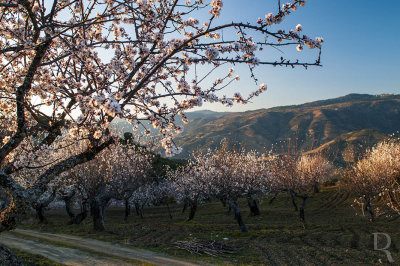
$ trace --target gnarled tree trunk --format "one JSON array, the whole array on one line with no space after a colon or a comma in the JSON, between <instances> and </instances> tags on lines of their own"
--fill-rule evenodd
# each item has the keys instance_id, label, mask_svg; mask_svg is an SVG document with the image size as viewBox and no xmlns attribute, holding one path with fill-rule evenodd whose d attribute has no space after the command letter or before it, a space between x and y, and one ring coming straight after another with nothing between
<instances>
[{"instance_id":1,"label":"gnarled tree trunk","mask_svg":"<svg viewBox=\"0 0 400 266\"><path fill-rule=\"evenodd\" d=\"M252 196L253 195L249 194L247 196L247 200L250 211L250 216L255 216L260 215L260 211L258 205L256 201Z\"/></svg>"},{"instance_id":2,"label":"gnarled tree trunk","mask_svg":"<svg viewBox=\"0 0 400 266\"><path fill-rule=\"evenodd\" d=\"M69 217L70 217L70 222L69 220L68 224L73 224L74 222L75 215L73 211L73 200L72 196L70 197L63 197L65 204L66 211Z\"/></svg>"},{"instance_id":3,"label":"gnarled tree trunk","mask_svg":"<svg viewBox=\"0 0 400 266\"><path fill-rule=\"evenodd\" d=\"M73 208L74 208L74 199L75 191L70 192L70 193L62 195L62 199L64 200L65 204L66 211L70 219L70 221L66 224L79 224L85 219L86 219L88 212L87 199L83 199L81 205L81 212L75 215Z\"/></svg>"},{"instance_id":4,"label":"gnarled tree trunk","mask_svg":"<svg viewBox=\"0 0 400 266\"><path fill-rule=\"evenodd\" d=\"M190 221L194 219L195 214L197 210L198 204L197 199L192 199L194 200L189 199L190 211L189 216L187 220L188 221Z\"/></svg>"},{"instance_id":5,"label":"gnarled tree trunk","mask_svg":"<svg viewBox=\"0 0 400 266\"><path fill-rule=\"evenodd\" d=\"M48 222L45 216L44 215L44 207L41 205L40 205L35 208L36 210L37 215L39 220L39 223L47 224Z\"/></svg>"},{"instance_id":6,"label":"gnarled tree trunk","mask_svg":"<svg viewBox=\"0 0 400 266\"><path fill-rule=\"evenodd\" d=\"M301 221L303 224L304 226L306 222L305 215L305 211L306 201L308 198L307 196L303 196L301 197L302 199L302 204L300 208L299 215L299 217Z\"/></svg>"},{"instance_id":7,"label":"gnarled tree trunk","mask_svg":"<svg viewBox=\"0 0 400 266\"><path fill-rule=\"evenodd\" d=\"M56 195L56 191L49 191L49 190L44 193L41 196L34 206L35 209L38 217L39 219L39 223L47 223L47 220L44 214L44 210L54 199Z\"/></svg>"},{"instance_id":8,"label":"gnarled tree trunk","mask_svg":"<svg viewBox=\"0 0 400 266\"><path fill-rule=\"evenodd\" d=\"M375 214L373 210L371 199L367 198L364 198L366 204L365 205L365 211L367 211L370 215L371 217L371 221L374 222L375 220Z\"/></svg>"},{"instance_id":9,"label":"gnarled tree trunk","mask_svg":"<svg viewBox=\"0 0 400 266\"><path fill-rule=\"evenodd\" d=\"M86 200L85 199L82 203L81 208L81 212L76 215L75 216L72 221L73 221L73 224L79 224L85 219L86 219L88 212L88 208Z\"/></svg>"},{"instance_id":10,"label":"gnarled tree trunk","mask_svg":"<svg viewBox=\"0 0 400 266\"><path fill-rule=\"evenodd\" d=\"M96 231L103 231L105 230L104 221L105 204L104 201L96 197L95 199L91 201L91 214L93 221L93 229Z\"/></svg>"},{"instance_id":11,"label":"gnarled tree trunk","mask_svg":"<svg viewBox=\"0 0 400 266\"><path fill-rule=\"evenodd\" d=\"M229 207L233 210L235 214L235 218L238 223L240 228L242 232L248 232L248 230L245 224L244 223L241 212L236 202L234 201L229 201Z\"/></svg>"}]
</instances>

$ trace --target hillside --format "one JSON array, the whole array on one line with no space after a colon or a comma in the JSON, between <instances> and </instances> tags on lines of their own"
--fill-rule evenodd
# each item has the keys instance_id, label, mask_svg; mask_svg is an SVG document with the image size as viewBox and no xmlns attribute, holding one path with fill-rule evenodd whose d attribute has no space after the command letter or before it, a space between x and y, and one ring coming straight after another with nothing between
<instances>
[{"instance_id":1,"label":"hillside","mask_svg":"<svg viewBox=\"0 0 400 266\"><path fill-rule=\"evenodd\" d=\"M383 95L377 96L362 94L351 94L343 97L303 104L302 105L278 107L238 113L208 114L194 119L185 126L185 131L177 138L177 142L185 151L178 157L188 157L193 150L199 149L203 150L209 147L214 148L225 136L233 142L239 142L247 148L262 151L290 138L298 138L298 145L308 149L326 144L333 153L340 154L347 146L342 143L347 142L357 145L373 145L386 135L397 132L400 127L400 95ZM340 151L332 151L333 147L338 147Z\"/></svg>"},{"instance_id":2,"label":"hillside","mask_svg":"<svg viewBox=\"0 0 400 266\"><path fill-rule=\"evenodd\" d=\"M312 153L321 152L328 155L329 159L337 165L342 166L356 162L361 155L365 153L366 147L370 147L378 142L387 138L387 134L384 134L378 131L371 129L365 129L358 131L354 131L347 133L345 133L334 139L308 152L308 153Z\"/></svg>"}]
</instances>

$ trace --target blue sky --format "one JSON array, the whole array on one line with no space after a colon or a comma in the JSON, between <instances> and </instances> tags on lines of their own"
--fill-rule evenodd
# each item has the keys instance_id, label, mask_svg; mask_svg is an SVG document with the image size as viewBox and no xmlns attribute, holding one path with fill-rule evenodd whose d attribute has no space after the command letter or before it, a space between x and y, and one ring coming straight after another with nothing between
<instances>
[{"instance_id":1,"label":"blue sky","mask_svg":"<svg viewBox=\"0 0 400 266\"><path fill-rule=\"evenodd\" d=\"M238 105L232 108L223 108L218 105L204 105L202 109L208 109L218 111L242 111L282 105L296 104L341 96L351 93L366 93L370 94L393 93L400 93L400 18L399 14L400 6L400 1L350 0L307 0L306 6L299 9L287 17L279 27L288 30L293 28L299 23L303 25L304 33L311 37L322 36L325 41L323 46L322 63L323 67L313 67L306 70L302 68L260 67L257 72L260 82L268 83L268 91L247 105ZM233 21L254 22L260 17L264 17L266 13L277 11L277 0L225 0L221 21ZM244 95L247 90L245 84L252 81L247 77L241 74L241 82L238 88ZM299 52L295 51L285 55L293 59Z\"/></svg>"}]
</instances>

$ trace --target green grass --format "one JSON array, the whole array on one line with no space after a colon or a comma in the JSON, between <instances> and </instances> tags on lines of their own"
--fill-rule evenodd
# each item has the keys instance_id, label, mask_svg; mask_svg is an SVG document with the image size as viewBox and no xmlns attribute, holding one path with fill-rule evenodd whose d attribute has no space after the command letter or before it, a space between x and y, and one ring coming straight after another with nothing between
<instances>
[{"instance_id":1,"label":"green grass","mask_svg":"<svg viewBox=\"0 0 400 266\"><path fill-rule=\"evenodd\" d=\"M337 189L326 189L308 201L306 211L307 225L304 229L287 196L283 193L271 206L266 199L260 203L261 216L251 217L245 202L239 202L245 222L249 229L249 233L242 233L232 216L227 216L227 208L223 207L221 203L213 202L200 205L194 220L186 223L187 214L181 214L182 205L173 205L171 209L174 219L169 219L166 207L155 207L145 209L143 219L134 215L130 217L128 223L123 221L123 209L107 209L105 222L107 230L101 233L93 233L90 217L80 225L66 225L67 217L64 210L53 210L46 213L49 221L48 225L40 225L35 222L20 227L49 232L68 234L98 239L162 252L188 259L198 259L213 263L230 264L286 264L290 265L307 264L374 264L381 260L384 264L388 260L383 252L373 250L373 232L386 232L392 237L392 245L390 250L395 261L400 261L399 251L397 245L400 245L400 219L379 217L375 223L370 222L367 218L355 215L355 210L350 206L353 199ZM182 250L170 249L176 240L187 240L194 237L204 239L213 239L238 249L236 253L215 257L204 255L194 255Z\"/></svg>"},{"instance_id":2,"label":"green grass","mask_svg":"<svg viewBox=\"0 0 400 266\"><path fill-rule=\"evenodd\" d=\"M64 265L49 260L41 255L37 255L25 252L21 250L15 249L10 249L21 261L25 266L59 266Z\"/></svg>"}]
</instances>

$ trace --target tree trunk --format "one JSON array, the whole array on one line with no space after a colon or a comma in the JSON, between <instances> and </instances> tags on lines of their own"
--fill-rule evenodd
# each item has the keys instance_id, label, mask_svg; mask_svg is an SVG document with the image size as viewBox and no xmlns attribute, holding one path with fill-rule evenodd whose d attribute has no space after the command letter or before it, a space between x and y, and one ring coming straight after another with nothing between
<instances>
[{"instance_id":1,"label":"tree trunk","mask_svg":"<svg viewBox=\"0 0 400 266\"><path fill-rule=\"evenodd\" d=\"M188 221L194 220L193 219L197 210L198 205L197 200L197 199L195 200L189 200L190 210L189 216L187 220Z\"/></svg>"},{"instance_id":2,"label":"tree trunk","mask_svg":"<svg viewBox=\"0 0 400 266\"><path fill-rule=\"evenodd\" d=\"M103 231L105 230L104 221L104 217L105 205L102 201L98 199L94 199L91 203L91 213L93 220L93 229L96 231Z\"/></svg>"},{"instance_id":3,"label":"tree trunk","mask_svg":"<svg viewBox=\"0 0 400 266\"><path fill-rule=\"evenodd\" d=\"M42 194L38 200L34 205L34 207L36 210L37 215L39 219L39 223L47 223L47 220L45 216L44 215L44 209L54 200L56 195L56 191L54 190L47 190Z\"/></svg>"},{"instance_id":4,"label":"tree trunk","mask_svg":"<svg viewBox=\"0 0 400 266\"><path fill-rule=\"evenodd\" d=\"M247 196L248 207L249 205L250 211L250 216L255 216L260 215L260 211L256 201L249 193Z\"/></svg>"},{"instance_id":5,"label":"tree trunk","mask_svg":"<svg viewBox=\"0 0 400 266\"><path fill-rule=\"evenodd\" d=\"M73 202L72 197L66 197L64 198L66 211L69 217L70 217L70 222L69 220L68 224L72 224L74 223L75 215L73 211Z\"/></svg>"},{"instance_id":6,"label":"tree trunk","mask_svg":"<svg viewBox=\"0 0 400 266\"><path fill-rule=\"evenodd\" d=\"M131 212L131 209L130 204L128 199L125 199L125 215L124 220L127 221L129 216Z\"/></svg>"},{"instance_id":7,"label":"tree trunk","mask_svg":"<svg viewBox=\"0 0 400 266\"><path fill-rule=\"evenodd\" d=\"M227 203L226 199L220 199L220 200L223 205L223 207L226 207Z\"/></svg>"},{"instance_id":8,"label":"tree trunk","mask_svg":"<svg viewBox=\"0 0 400 266\"><path fill-rule=\"evenodd\" d=\"M73 219L73 223L76 224L80 224L87 216L88 210L87 203L85 200L81 207L81 212L74 217Z\"/></svg>"},{"instance_id":9,"label":"tree trunk","mask_svg":"<svg viewBox=\"0 0 400 266\"><path fill-rule=\"evenodd\" d=\"M276 192L269 202L269 204L272 204L274 202L277 197L279 193L280 192Z\"/></svg>"},{"instance_id":10,"label":"tree trunk","mask_svg":"<svg viewBox=\"0 0 400 266\"><path fill-rule=\"evenodd\" d=\"M232 210L234 210L235 215L235 219L236 219L242 232L248 232L248 230L243 220L242 215L238 206L236 202L232 201L229 201L229 205Z\"/></svg>"},{"instance_id":11,"label":"tree trunk","mask_svg":"<svg viewBox=\"0 0 400 266\"><path fill-rule=\"evenodd\" d=\"M70 218L70 220L67 224L71 225L72 224L78 224L82 223L83 220L86 219L88 213L88 209L86 200L85 199L81 206L81 212L75 215L75 214L73 210L73 197L64 197L65 204L66 210L67 213Z\"/></svg>"},{"instance_id":12,"label":"tree trunk","mask_svg":"<svg viewBox=\"0 0 400 266\"><path fill-rule=\"evenodd\" d=\"M143 218L143 216L144 212L143 214L144 205L139 205L139 209L140 217Z\"/></svg>"},{"instance_id":13,"label":"tree trunk","mask_svg":"<svg viewBox=\"0 0 400 266\"><path fill-rule=\"evenodd\" d=\"M303 197L301 197L303 201L301 206L300 208L299 215L300 219L304 226L306 224L305 213L306 200L309 198L305 196Z\"/></svg>"},{"instance_id":14,"label":"tree trunk","mask_svg":"<svg viewBox=\"0 0 400 266\"><path fill-rule=\"evenodd\" d=\"M369 199L365 199L366 204L365 207L365 211L367 211L370 215L371 217L371 221L374 222L375 220L375 214L373 210L371 200Z\"/></svg>"},{"instance_id":15,"label":"tree trunk","mask_svg":"<svg viewBox=\"0 0 400 266\"><path fill-rule=\"evenodd\" d=\"M39 220L39 223L47 224L48 222L45 216L44 215L44 209L43 205L40 205L35 208L36 210L37 215Z\"/></svg>"},{"instance_id":16,"label":"tree trunk","mask_svg":"<svg viewBox=\"0 0 400 266\"><path fill-rule=\"evenodd\" d=\"M295 198L294 192L291 191L290 194L291 200L294 207L296 213L298 211L298 207L296 203Z\"/></svg>"},{"instance_id":17,"label":"tree trunk","mask_svg":"<svg viewBox=\"0 0 400 266\"><path fill-rule=\"evenodd\" d=\"M186 199L185 198L184 203L182 211L182 214L185 212L189 204L188 201L188 199Z\"/></svg>"},{"instance_id":18,"label":"tree trunk","mask_svg":"<svg viewBox=\"0 0 400 266\"><path fill-rule=\"evenodd\" d=\"M137 216L140 216L140 210L139 203L138 202L134 202L135 210Z\"/></svg>"},{"instance_id":19,"label":"tree trunk","mask_svg":"<svg viewBox=\"0 0 400 266\"><path fill-rule=\"evenodd\" d=\"M320 184L316 183L314 185L314 193L319 193L320 191L319 185Z\"/></svg>"},{"instance_id":20,"label":"tree trunk","mask_svg":"<svg viewBox=\"0 0 400 266\"><path fill-rule=\"evenodd\" d=\"M143 212L144 204L140 204L139 202L136 202L134 203L135 209L136 214L142 218L143 218Z\"/></svg>"}]
</instances>

